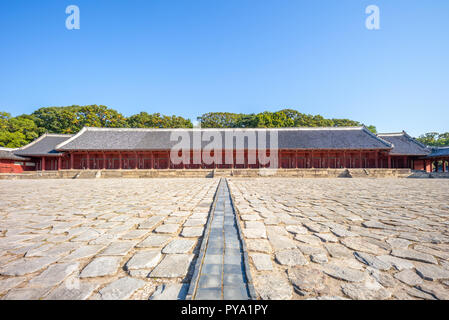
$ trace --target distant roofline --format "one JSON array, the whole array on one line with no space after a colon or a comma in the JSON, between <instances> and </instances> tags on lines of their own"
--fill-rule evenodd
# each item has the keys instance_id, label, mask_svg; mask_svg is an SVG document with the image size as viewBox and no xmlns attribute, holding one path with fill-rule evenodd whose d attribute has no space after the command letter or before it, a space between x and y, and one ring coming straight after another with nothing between
<instances>
[{"instance_id":1,"label":"distant roofline","mask_svg":"<svg viewBox=\"0 0 449 320\"><path fill-rule=\"evenodd\" d=\"M401 131L403 132L391 133L378 133L378 136L404 136L408 138L410 140L414 142L423 148L428 149L431 147L422 143L408 134L406 131Z\"/></svg>"},{"instance_id":2,"label":"distant roofline","mask_svg":"<svg viewBox=\"0 0 449 320\"><path fill-rule=\"evenodd\" d=\"M25 150L31 146L42 140L46 137L70 137L74 135L68 134L58 134L48 133L44 133L44 134L34 140L26 145L19 148L17 148L14 150L20 151Z\"/></svg>"},{"instance_id":3,"label":"distant roofline","mask_svg":"<svg viewBox=\"0 0 449 320\"><path fill-rule=\"evenodd\" d=\"M402 132L398 132L382 133L378 133L378 135L388 136L399 135L403 135L407 132L404 131L400 131Z\"/></svg>"}]
</instances>

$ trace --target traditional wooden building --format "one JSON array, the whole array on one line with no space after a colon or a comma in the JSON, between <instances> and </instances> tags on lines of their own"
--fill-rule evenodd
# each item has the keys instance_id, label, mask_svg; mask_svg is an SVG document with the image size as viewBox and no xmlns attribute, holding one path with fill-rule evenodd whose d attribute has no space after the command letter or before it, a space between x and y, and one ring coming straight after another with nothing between
<instances>
[{"instance_id":1,"label":"traditional wooden building","mask_svg":"<svg viewBox=\"0 0 449 320\"><path fill-rule=\"evenodd\" d=\"M389 154L391 161L391 168L408 168L416 170L425 170L426 162L423 158L429 155L430 149L426 146L410 136L404 131L397 133L386 133L378 134L378 138L379 137L391 143L393 147Z\"/></svg>"},{"instance_id":2,"label":"traditional wooden building","mask_svg":"<svg viewBox=\"0 0 449 320\"><path fill-rule=\"evenodd\" d=\"M51 134L45 134L29 144L14 151L14 154L19 156L31 158L35 164L35 170L52 170L69 169L69 165L62 163L66 157L66 154L55 150L56 146L70 138L73 135Z\"/></svg>"},{"instance_id":3,"label":"traditional wooden building","mask_svg":"<svg viewBox=\"0 0 449 320\"><path fill-rule=\"evenodd\" d=\"M253 168L268 167L268 164L259 162L259 153L263 152L269 157L271 152L276 152L278 161L275 167L286 168L407 168L419 170L429 170L431 149L423 145L404 132L388 134L374 134L364 127L299 128L253 129L141 129L119 128L86 128L75 135L45 134L33 142L12 152L14 156L28 158L30 163L34 163L33 170L80 170L84 169L101 170L115 169L130 170L146 169ZM188 140L187 147L182 147L188 154L183 163L173 163L169 153L179 142L182 137ZM215 155L212 151L213 161L206 161L202 152L213 142L217 146ZM276 138L270 141L270 135Z\"/></svg>"},{"instance_id":4,"label":"traditional wooden building","mask_svg":"<svg viewBox=\"0 0 449 320\"><path fill-rule=\"evenodd\" d=\"M29 171L34 170L35 163L31 162L29 158L19 156L14 154L17 149L4 148L0 148L0 173L20 173L24 171Z\"/></svg>"},{"instance_id":5,"label":"traditional wooden building","mask_svg":"<svg viewBox=\"0 0 449 320\"><path fill-rule=\"evenodd\" d=\"M430 153L426 156L425 160L426 164L426 170L429 171L440 171L445 172L449 172L449 147L435 147L437 148L432 148Z\"/></svg>"}]
</instances>

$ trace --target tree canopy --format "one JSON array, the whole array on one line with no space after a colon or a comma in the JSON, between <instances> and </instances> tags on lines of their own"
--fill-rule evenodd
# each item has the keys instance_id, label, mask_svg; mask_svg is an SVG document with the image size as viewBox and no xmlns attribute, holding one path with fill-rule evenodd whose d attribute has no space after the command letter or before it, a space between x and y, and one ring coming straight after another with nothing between
<instances>
[{"instance_id":1,"label":"tree canopy","mask_svg":"<svg viewBox=\"0 0 449 320\"><path fill-rule=\"evenodd\" d=\"M170 116L160 115L159 113L149 114L146 112L142 112L132 116L127 119L127 123L129 127L134 128L192 128L193 125L190 119L185 119L181 117L177 116Z\"/></svg>"},{"instance_id":2,"label":"tree canopy","mask_svg":"<svg viewBox=\"0 0 449 320\"><path fill-rule=\"evenodd\" d=\"M439 134L439 133L435 132L431 132L422 135L417 138L417 140L426 145L433 146L449 146L449 132Z\"/></svg>"},{"instance_id":3,"label":"tree canopy","mask_svg":"<svg viewBox=\"0 0 449 320\"><path fill-rule=\"evenodd\" d=\"M32 117L28 115L24 115L16 117L11 117L10 113L0 112L0 146L5 147L11 148L15 148L20 147L34 140L40 135L45 132L45 130L37 126Z\"/></svg>"},{"instance_id":4,"label":"tree canopy","mask_svg":"<svg viewBox=\"0 0 449 320\"><path fill-rule=\"evenodd\" d=\"M177 116L168 116L157 113L151 114L144 112L128 117L123 116L122 114L115 110L102 105L91 105L83 106L74 105L63 107L46 107L40 108L29 115L22 115L17 117L13 117L8 113L0 112L0 146L14 148L23 146L32 141L44 133L53 133L72 134L76 133L86 126L91 127L104 127L117 128L121 127L144 128L189 128L193 126L190 120Z\"/></svg>"},{"instance_id":5,"label":"tree canopy","mask_svg":"<svg viewBox=\"0 0 449 320\"><path fill-rule=\"evenodd\" d=\"M304 114L292 109L285 109L275 112L271 112L267 111L256 114L241 114L217 112L206 113L196 119L201 123L201 128L265 128L288 127L327 127L362 126L363 124L357 121L346 119L327 119L319 115L314 115ZM376 133L376 127L371 125L366 127L373 132Z\"/></svg>"},{"instance_id":6,"label":"tree canopy","mask_svg":"<svg viewBox=\"0 0 449 320\"><path fill-rule=\"evenodd\" d=\"M115 110L101 105L79 106L73 105L75 106L61 107L49 107L41 108L32 113L31 116L33 116L38 127L45 128L46 131L50 133L60 133L69 134L78 132L81 129L86 126L93 127L127 127L127 118Z\"/></svg>"}]
</instances>

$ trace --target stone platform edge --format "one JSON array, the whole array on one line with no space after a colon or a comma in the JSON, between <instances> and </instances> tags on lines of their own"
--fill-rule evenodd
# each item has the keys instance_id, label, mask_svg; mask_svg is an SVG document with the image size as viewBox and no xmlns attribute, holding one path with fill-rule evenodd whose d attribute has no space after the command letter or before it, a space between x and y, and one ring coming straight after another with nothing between
<instances>
[{"instance_id":1,"label":"stone platform edge","mask_svg":"<svg viewBox=\"0 0 449 320\"><path fill-rule=\"evenodd\" d=\"M449 178L449 173L429 173L422 171L416 171L409 169L231 169L172 169L150 170L125 170L71 170L49 171L42 171L19 173L4 173L0 174L0 179L84 179L107 178L203 178L226 177L257 177L261 178L278 177L315 178Z\"/></svg>"}]
</instances>

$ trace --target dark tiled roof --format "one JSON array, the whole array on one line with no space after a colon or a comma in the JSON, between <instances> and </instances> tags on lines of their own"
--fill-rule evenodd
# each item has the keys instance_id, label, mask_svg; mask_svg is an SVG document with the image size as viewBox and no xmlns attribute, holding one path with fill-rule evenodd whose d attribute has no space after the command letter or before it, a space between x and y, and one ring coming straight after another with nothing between
<instances>
[{"instance_id":1,"label":"dark tiled roof","mask_svg":"<svg viewBox=\"0 0 449 320\"><path fill-rule=\"evenodd\" d=\"M433 149L432 147L432 152L426 157L449 157L449 147L434 147Z\"/></svg>"},{"instance_id":2,"label":"dark tiled roof","mask_svg":"<svg viewBox=\"0 0 449 320\"><path fill-rule=\"evenodd\" d=\"M29 144L14 151L15 155L26 156L57 156L62 153L55 151L55 146L69 139L73 135L51 134L45 134L40 137L34 141Z\"/></svg>"},{"instance_id":3,"label":"dark tiled roof","mask_svg":"<svg viewBox=\"0 0 449 320\"><path fill-rule=\"evenodd\" d=\"M201 129L203 135L221 134L222 139L221 146L225 148L225 137L231 135L242 138L248 135L261 136L255 132L278 132L278 149L388 149L392 147L390 143L378 137L362 126L354 128L295 128L263 129ZM177 144L180 139L171 139L172 133L176 138L183 134L190 136L190 148L195 149L192 145L194 132L199 132L199 130L185 129L128 129L106 128L84 128L79 133L56 147L58 151L79 150L167 150ZM268 142L265 146L270 148L269 139L270 133L265 133ZM241 149L236 144L236 138L233 144L233 149ZM206 142L202 142L202 147L209 144L210 138ZM247 138L243 147L247 148Z\"/></svg>"},{"instance_id":4,"label":"dark tiled roof","mask_svg":"<svg viewBox=\"0 0 449 320\"><path fill-rule=\"evenodd\" d=\"M405 132L399 133L381 133L377 135L385 140L386 140L393 144L393 148L390 152L391 155L406 155L423 156L427 155L430 151L427 147L415 139L410 136Z\"/></svg>"},{"instance_id":5,"label":"dark tiled roof","mask_svg":"<svg viewBox=\"0 0 449 320\"><path fill-rule=\"evenodd\" d=\"M30 160L27 158L15 155L14 152L14 151L18 149L0 148L0 159L11 160L17 160L19 161Z\"/></svg>"}]
</instances>

